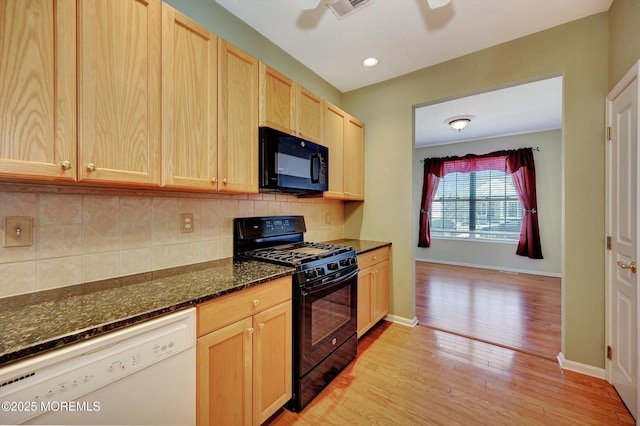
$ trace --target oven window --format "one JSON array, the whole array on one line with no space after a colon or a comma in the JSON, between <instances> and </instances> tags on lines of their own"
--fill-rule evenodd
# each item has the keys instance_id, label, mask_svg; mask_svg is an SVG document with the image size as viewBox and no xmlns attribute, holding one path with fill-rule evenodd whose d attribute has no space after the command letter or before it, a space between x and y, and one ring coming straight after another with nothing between
<instances>
[{"instance_id":1,"label":"oven window","mask_svg":"<svg viewBox=\"0 0 640 426\"><path fill-rule=\"evenodd\" d=\"M321 342L339 330L350 321L351 317L350 313L351 305L351 286L346 286L323 297L312 302L311 310L312 320L311 340L313 346Z\"/></svg>"}]
</instances>

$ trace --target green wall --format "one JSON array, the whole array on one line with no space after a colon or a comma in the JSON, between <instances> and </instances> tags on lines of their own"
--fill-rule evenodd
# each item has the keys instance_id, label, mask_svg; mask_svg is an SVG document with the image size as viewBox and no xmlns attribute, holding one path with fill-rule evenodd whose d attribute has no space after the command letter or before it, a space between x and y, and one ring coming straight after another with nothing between
<instances>
[{"instance_id":1,"label":"green wall","mask_svg":"<svg viewBox=\"0 0 640 426\"><path fill-rule=\"evenodd\" d=\"M349 204L345 209L345 236L386 240L393 242L393 269L390 308L392 314L407 318L414 318L414 257L415 237L412 231L417 221L417 208L412 201L412 170L421 165L413 150L413 106L551 75L561 73L564 78L564 127L563 131L564 219L563 321L564 325L563 352L568 360L604 368L604 154L605 97L608 89L608 61L609 39L608 13L601 13L434 66L388 81L344 94L344 108L366 123L366 201L363 205Z\"/></svg>"},{"instance_id":2,"label":"green wall","mask_svg":"<svg viewBox=\"0 0 640 426\"><path fill-rule=\"evenodd\" d=\"M610 36L609 89L612 89L640 57L640 1L636 0L615 0L611 6L609 12L609 26Z\"/></svg>"}]
</instances>

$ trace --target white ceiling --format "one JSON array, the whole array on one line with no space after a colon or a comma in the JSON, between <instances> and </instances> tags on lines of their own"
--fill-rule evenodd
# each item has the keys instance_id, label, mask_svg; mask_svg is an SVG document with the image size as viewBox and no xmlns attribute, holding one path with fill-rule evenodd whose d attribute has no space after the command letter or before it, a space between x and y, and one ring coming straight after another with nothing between
<instances>
[{"instance_id":1,"label":"white ceiling","mask_svg":"<svg viewBox=\"0 0 640 426\"><path fill-rule=\"evenodd\" d=\"M446 6L431 10L426 0L372 0L356 12L340 20L326 7L327 0L315 0L316 9L304 10L309 0L215 0L219 4L340 90L346 92L389 79L571 21L608 10L613 0L453 0ZM376 68L366 69L361 66L361 61L368 56L377 56L381 62Z\"/></svg>"},{"instance_id":2,"label":"white ceiling","mask_svg":"<svg viewBox=\"0 0 640 426\"><path fill-rule=\"evenodd\" d=\"M415 109L415 146L420 147L483 139L494 137L558 129L562 128L562 76L537 81L423 106ZM452 129L447 123L455 116L473 116L468 126L459 132Z\"/></svg>"},{"instance_id":3,"label":"white ceiling","mask_svg":"<svg viewBox=\"0 0 640 426\"><path fill-rule=\"evenodd\" d=\"M608 10L613 0L452 0L445 7L430 9L427 0L370 0L366 6L340 20L327 8L327 0L214 0L341 91L346 92L383 81L571 21ZM494 91L416 108L415 133L416 146L435 145L560 128L562 120L562 78L557 78ZM458 115L475 115L470 125L459 133L451 129L443 120ZM361 66L361 61L370 55L380 59L378 67L368 69ZM311 3L313 9L302 9Z\"/></svg>"}]
</instances>

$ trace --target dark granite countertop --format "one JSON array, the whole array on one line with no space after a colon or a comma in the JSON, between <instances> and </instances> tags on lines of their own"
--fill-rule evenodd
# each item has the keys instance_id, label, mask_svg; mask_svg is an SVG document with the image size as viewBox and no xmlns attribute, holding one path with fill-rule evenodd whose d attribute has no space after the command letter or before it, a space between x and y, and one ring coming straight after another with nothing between
<instances>
[{"instance_id":1,"label":"dark granite countertop","mask_svg":"<svg viewBox=\"0 0 640 426\"><path fill-rule=\"evenodd\" d=\"M229 258L209 262L66 287L0 299L0 366L43 352L154 318L172 312L189 307L216 297L294 273L293 268L260 262L248 261L235 262Z\"/></svg>"},{"instance_id":2,"label":"dark granite countertop","mask_svg":"<svg viewBox=\"0 0 640 426\"><path fill-rule=\"evenodd\" d=\"M391 242L383 242L366 240L352 239L343 238L329 241L325 243L331 244L347 246L351 247L355 250L357 254L361 254L381 248L387 246L391 246Z\"/></svg>"},{"instance_id":3,"label":"dark granite countertop","mask_svg":"<svg viewBox=\"0 0 640 426\"><path fill-rule=\"evenodd\" d=\"M4 298L0 298L0 367L31 356L151 319L168 313L187 308L211 299L294 273L294 268L253 261L235 261L231 258L60 288ZM386 246L391 243L351 239L337 239L326 243L350 246L360 254Z\"/></svg>"}]
</instances>

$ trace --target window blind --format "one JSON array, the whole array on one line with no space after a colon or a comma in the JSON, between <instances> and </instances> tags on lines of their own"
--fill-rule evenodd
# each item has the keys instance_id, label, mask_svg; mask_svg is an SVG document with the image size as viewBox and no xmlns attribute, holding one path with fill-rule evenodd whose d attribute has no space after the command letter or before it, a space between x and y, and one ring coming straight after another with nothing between
<instances>
[{"instance_id":1,"label":"window blind","mask_svg":"<svg viewBox=\"0 0 640 426\"><path fill-rule=\"evenodd\" d=\"M487 170L475 172L465 173L456 172L448 174L441 178L430 210L431 226L431 232L433 236L471 239L507 241L518 241L520 233L523 214L523 210L515 189L511 175L497 170Z\"/></svg>"}]
</instances>

